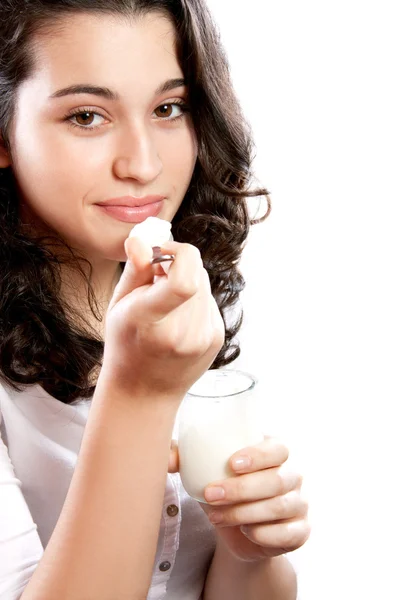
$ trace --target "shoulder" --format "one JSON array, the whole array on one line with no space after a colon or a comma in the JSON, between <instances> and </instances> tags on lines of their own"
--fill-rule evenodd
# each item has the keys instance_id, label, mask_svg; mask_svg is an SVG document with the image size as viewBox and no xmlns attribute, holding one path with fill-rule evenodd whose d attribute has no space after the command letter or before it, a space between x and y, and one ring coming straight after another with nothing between
<instances>
[{"instance_id":1,"label":"shoulder","mask_svg":"<svg viewBox=\"0 0 400 600\"><path fill-rule=\"evenodd\" d=\"M7 399L8 401L10 398L10 388L8 384L6 383L0 377L0 415L1 413L1 409L2 401Z\"/></svg>"},{"instance_id":2,"label":"shoulder","mask_svg":"<svg viewBox=\"0 0 400 600\"><path fill-rule=\"evenodd\" d=\"M16 398L21 392L15 390L7 383L0 377L0 425L4 433L5 422L7 419L7 415L12 415L12 406Z\"/></svg>"}]
</instances>

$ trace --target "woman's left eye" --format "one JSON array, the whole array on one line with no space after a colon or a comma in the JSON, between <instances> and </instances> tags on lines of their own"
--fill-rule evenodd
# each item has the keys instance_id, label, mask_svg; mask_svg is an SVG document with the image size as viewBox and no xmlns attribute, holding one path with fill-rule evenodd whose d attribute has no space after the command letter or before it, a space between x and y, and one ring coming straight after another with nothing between
<instances>
[{"instance_id":1,"label":"woman's left eye","mask_svg":"<svg viewBox=\"0 0 400 600\"><path fill-rule=\"evenodd\" d=\"M101 124L96 124L95 117L106 119L102 115L91 110L81 109L65 116L65 120L69 121L69 125L82 129L91 130L99 128ZM168 102L157 107L154 112L158 120L162 120L171 122L183 118L185 114L189 111L188 105L182 102Z\"/></svg>"},{"instance_id":2,"label":"woman's left eye","mask_svg":"<svg viewBox=\"0 0 400 600\"><path fill-rule=\"evenodd\" d=\"M174 102L176 103L167 103L163 104L156 108L154 112L159 119L172 121L174 120L183 117L184 113L188 112L188 107L183 103Z\"/></svg>"}]
</instances>

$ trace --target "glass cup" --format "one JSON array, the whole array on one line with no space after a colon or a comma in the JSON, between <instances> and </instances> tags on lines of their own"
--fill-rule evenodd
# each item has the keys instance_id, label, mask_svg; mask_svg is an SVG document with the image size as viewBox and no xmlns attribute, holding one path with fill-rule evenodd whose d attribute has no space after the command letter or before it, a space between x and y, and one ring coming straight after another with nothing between
<instances>
[{"instance_id":1,"label":"glass cup","mask_svg":"<svg viewBox=\"0 0 400 600\"><path fill-rule=\"evenodd\" d=\"M257 398L255 392L257 381L253 375L238 370L228 369L209 370L191 387L180 408L178 419L179 430L178 441L180 472L182 483L188 494L199 501L205 503L204 492L205 487L212 482L235 476L229 465L229 458L240 449L258 444L263 441L264 437L257 408Z\"/></svg>"}]
</instances>

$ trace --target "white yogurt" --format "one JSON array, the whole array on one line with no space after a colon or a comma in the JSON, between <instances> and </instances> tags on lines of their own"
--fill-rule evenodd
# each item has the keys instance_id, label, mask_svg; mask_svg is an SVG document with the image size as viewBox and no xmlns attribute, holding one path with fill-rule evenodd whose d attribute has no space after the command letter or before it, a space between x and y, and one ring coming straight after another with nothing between
<instances>
[{"instance_id":1,"label":"white yogurt","mask_svg":"<svg viewBox=\"0 0 400 600\"><path fill-rule=\"evenodd\" d=\"M171 232L172 223L156 217L149 217L144 221L136 225L130 232L129 237L135 237L140 239L152 247L159 247L169 240L173 239Z\"/></svg>"},{"instance_id":2,"label":"white yogurt","mask_svg":"<svg viewBox=\"0 0 400 600\"><path fill-rule=\"evenodd\" d=\"M201 502L205 502L204 489L208 484L236 475L229 467L229 460L234 453L243 448L260 443L264 437L258 420L253 389L247 390L251 381L247 375L233 370L221 370L209 371L191 388L190 392L196 391L197 396L190 393L186 396L179 413L179 449L180 473L183 485L189 495ZM232 395L227 395L231 391Z\"/></svg>"}]
</instances>

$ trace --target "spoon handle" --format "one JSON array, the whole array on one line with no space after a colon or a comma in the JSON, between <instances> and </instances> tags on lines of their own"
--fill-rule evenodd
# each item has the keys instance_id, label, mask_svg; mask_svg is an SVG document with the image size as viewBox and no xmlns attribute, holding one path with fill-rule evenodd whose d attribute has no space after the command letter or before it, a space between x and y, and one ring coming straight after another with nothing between
<instances>
[{"instance_id":1,"label":"spoon handle","mask_svg":"<svg viewBox=\"0 0 400 600\"><path fill-rule=\"evenodd\" d=\"M163 255L161 252L161 248L159 247L153 247L153 259L151 260L151 264L157 264L163 262L171 261L172 263L175 259L176 258L172 255Z\"/></svg>"}]
</instances>

